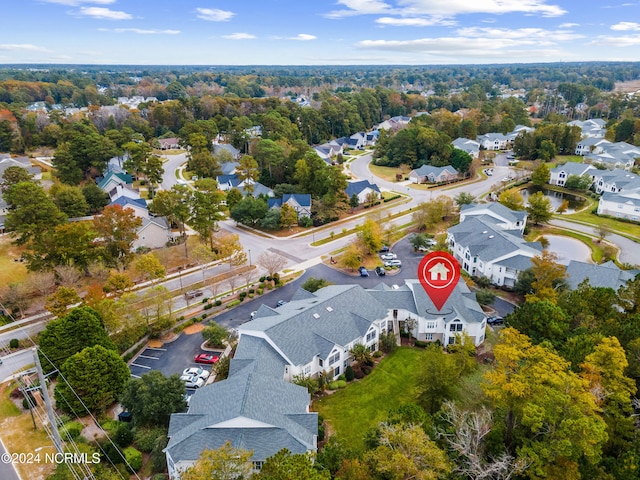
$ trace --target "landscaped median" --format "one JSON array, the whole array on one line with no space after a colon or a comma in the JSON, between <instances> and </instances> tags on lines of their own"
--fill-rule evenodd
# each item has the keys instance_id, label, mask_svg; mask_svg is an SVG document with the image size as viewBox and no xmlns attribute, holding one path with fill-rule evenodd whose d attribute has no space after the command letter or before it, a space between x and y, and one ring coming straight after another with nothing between
<instances>
[{"instance_id":1,"label":"landscaped median","mask_svg":"<svg viewBox=\"0 0 640 480\"><path fill-rule=\"evenodd\" d=\"M416 403L420 358L424 351L416 348L402 347L384 357L370 374L360 380L350 383L344 388L313 402L313 410L322 415L329 426L329 431L343 439L356 452L364 451L365 446L364 441L366 432L387 418L389 410L406 403Z\"/></svg>"}]
</instances>

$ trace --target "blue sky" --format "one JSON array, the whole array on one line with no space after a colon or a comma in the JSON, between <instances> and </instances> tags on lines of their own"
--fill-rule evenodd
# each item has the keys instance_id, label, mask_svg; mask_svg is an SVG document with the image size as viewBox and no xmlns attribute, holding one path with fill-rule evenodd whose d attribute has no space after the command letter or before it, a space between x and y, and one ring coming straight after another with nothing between
<instances>
[{"instance_id":1,"label":"blue sky","mask_svg":"<svg viewBox=\"0 0 640 480\"><path fill-rule=\"evenodd\" d=\"M640 61L640 1L609 0L110 0L4 0L1 8L0 63L141 64L216 65L431 64L467 64L610 60L615 61Z\"/></svg>"}]
</instances>

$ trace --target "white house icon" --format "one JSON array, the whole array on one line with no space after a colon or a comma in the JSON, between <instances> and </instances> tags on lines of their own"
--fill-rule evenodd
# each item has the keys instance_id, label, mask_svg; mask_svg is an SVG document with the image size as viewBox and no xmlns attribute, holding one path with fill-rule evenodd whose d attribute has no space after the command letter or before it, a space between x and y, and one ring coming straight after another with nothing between
<instances>
[{"instance_id":1,"label":"white house icon","mask_svg":"<svg viewBox=\"0 0 640 480\"><path fill-rule=\"evenodd\" d=\"M439 262L428 270L432 281L446 281L448 277L448 273L451 271L441 262Z\"/></svg>"}]
</instances>

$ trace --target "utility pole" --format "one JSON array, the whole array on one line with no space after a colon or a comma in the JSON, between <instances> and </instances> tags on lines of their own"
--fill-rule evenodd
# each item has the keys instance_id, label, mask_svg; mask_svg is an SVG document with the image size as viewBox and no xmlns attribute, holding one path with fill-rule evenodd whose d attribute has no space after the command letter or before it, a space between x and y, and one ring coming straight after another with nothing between
<instances>
[{"instance_id":1,"label":"utility pole","mask_svg":"<svg viewBox=\"0 0 640 480\"><path fill-rule=\"evenodd\" d=\"M63 454L62 441L58 429L57 421L56 421L46 383L46 379L43 373L39 357L37 352L37 348L32 348L34 360L40 384L41 394L46 408L51 430L52 439L58 452Z\"/></svg>"}]
</instances>

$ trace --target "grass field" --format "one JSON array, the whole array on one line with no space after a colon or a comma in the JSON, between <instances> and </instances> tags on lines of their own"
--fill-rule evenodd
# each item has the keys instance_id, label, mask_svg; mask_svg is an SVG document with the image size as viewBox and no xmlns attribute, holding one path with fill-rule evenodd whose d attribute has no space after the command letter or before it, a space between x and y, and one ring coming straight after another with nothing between
<instances>
[{"instance_id":1,"label":"grass field","mask_svg":"<svg viewBox=\"0 0 640 480\"><path fill-rule=\"evenodd\" d=\"M26 263L15 261L15 259L19 259L22 253L23 249L15 246L11 243L11 238L7 235L0 237L0 285L7 285L24 280L27 274Z\"/></svg>"},{"instance_id":2,"label":"grass field","mask_svg":"<svg viewBox=\"0 0 640 480\"><path fill-rule=\"evenodd\" d=\"M345 389L337 391L314 402L313 409L319 412L330 426L330 431L344 439L355 452L364 451L364 434L386 418L389 410L406 403L415 402L417 393L419 367L422 350L404 347L384 358L373 370L370 374L361 380L349 384Z\"/></svg>"},{"instance_id":3,"label":"grass field","mask_svg":"<svg viewBox=\"0 0 640 480\"><path fill-rule=\"evenodd\" d=\"M400 168L379 166L370 163L369 166L370 171L376 176L388 181L392 182L396 182L396 174L401 173Z\"/></svg>"}]
</instances>

